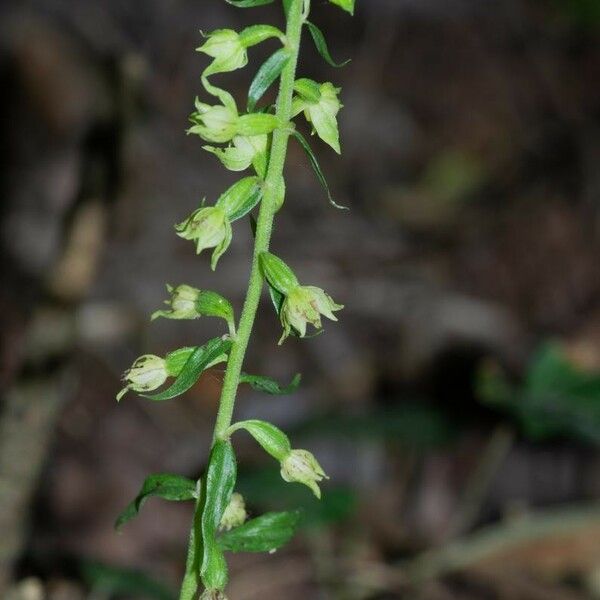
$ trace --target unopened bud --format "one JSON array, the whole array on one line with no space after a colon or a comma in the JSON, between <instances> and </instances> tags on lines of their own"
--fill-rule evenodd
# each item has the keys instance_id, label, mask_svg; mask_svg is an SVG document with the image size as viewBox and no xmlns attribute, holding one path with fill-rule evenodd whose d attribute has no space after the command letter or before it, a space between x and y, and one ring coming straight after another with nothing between
<instances>
[{"instance_id":1,"label":"unopened bud","mask_svg":"<svg viewBox=\"0 0 600 600\"><path fill-rule=\"evenodd\" d=\"M284 480L288 482L297 482L308 486L313 492L317 498L321 498L321 493L318 482L328 478L324 471L312 453L306 450L298 449L294 449L281 461L281 475Z\"/></svg>"},{"instance_id":2,"label":"unopened bud","mask_svg":"<svg viewBox=\"0 0 600 600\"><path fill-rule=\"evenodd\" d=\"M245 507L245 502L243 496L238 493L233 493L229 503L224 512L220 524L220 529L227 531L240 526L245 522L248 516Z\"/></svg>"},{"instance_id":3,"label":"unopened bud","mask_svg":"<svg viewBox=\"0 0 600 600\"><path fill-rule=\"evenodd\" d=\"M143 355L135 360L132 366L124 373L123 380L127 385L117 394L117 400L120 400L129 390L137 392L147 392L155 390L164 384L169 374L166 362L163 358L153 355Z\"/></svg>"}]
</instances>

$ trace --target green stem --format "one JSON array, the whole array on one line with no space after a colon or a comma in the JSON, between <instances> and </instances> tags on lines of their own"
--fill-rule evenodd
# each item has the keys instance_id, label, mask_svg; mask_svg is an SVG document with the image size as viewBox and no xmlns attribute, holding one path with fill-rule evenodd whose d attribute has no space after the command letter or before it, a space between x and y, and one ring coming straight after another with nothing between
<instances>
[{"instance_id":1,"label":"green stem","mask_svg":"<svg viewBox=\"0 0 600 600\"><path fill-rule=\"evenodd\" d=\"M291 57L281 75L279 92L275 111L281 126L273 134L268 171L264 183L264 190L257 221L252 264L247 293L240 319L239 326L229 355L214 432L214 439L225 437L227 431L231 424L242 367L252 330L263 287L263 279L259 265L259 257L261 253L268 250L276 211L276 197L284 169L290 132L289 123L292 117L292 100L302 29L307 16L309 0L291 0L287 16L286 40ZM200 501L196 507L185 578L180 593L180 600L193 600L197 594L198 581L196 552L197 538L200 534L198 524L201 507Z\"/></svg>"},{"instance_id":2,"label":"green stem","mask_svg":"<svg viewBox=\"0 0 600 600\"><path fill-rule=\"evenodd\" d=\"M275 202L277 190L283 173L290 133L289 122L292 117L292 99L302 28L305 18L303 12L304 0L293 0L289 9L286 34L287 45L292 55L281 76L279 93L276 108L276 114L281 125L273 134L269 166L264 184L264 193L257 221L252 266L247 293L236 337L229 355L215 428L215 438L223 437L231 423L242 366L255 319L263 285L263 279L259 265L259 257L261 253L268 250L272 231L273 221L276 210Z\"/></svg>"}]
</instances>

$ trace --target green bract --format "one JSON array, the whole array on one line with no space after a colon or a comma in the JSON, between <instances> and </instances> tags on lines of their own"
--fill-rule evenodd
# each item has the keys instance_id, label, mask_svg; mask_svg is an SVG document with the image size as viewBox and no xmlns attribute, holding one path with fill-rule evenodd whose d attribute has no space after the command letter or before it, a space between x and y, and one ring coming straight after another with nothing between
<instances>
[{"instance_id":1,"label":"green bract","mask_svg":"<svg viewBox=\"0 0 600 600\"><path fill-rule=\"evenodd\" d=\"M283 294L288 294L299 285L298 279L286 263L278 257L271 253L267 252L263 252L260 256L260 264L263 275L271 286Z\"/></svg>"},{"instance_id":2,"label":"green bract","mask_svg":"<svg viewBox=\"0 0 600 600\"><path fill-rule=\"evenodd\" d=\"M348 12L352 15L354 14L355 2L355 0L330 0L330 2L336 5L337 5Z\"/></svg>"},{"instance_id":3,"label":"green bract","mask_svg":"<svg viewBox=\"0 0 600 600\"><path fill-rule=\"evenodd\" d=\"M219 198L216 203L216 207L223 209L229 221L234 221L244 216L253 209L260 199L262 193L260 181L257 177L246 177L233 185L223 194Z\"/></svg>"},{"instance_id":4,"label":"green bract","mask_svg":"<svg viewBox=\"0 0 600 600\"><path fill-rule=\"evenodd\" d=\"M246 430L268 455L278 461L284 481L302 483L320 498L320 484L327 476L317 460L308 450L292 449L288 436L274 424L252 418L232 425L234 406L240 383L248 384L257 392L275 395L294 393L301 381L299 373L286 386L269 376L244 373L243 363L265 282L284 330L280 343L290 334L305 337L309 324L320 330L323 316L335 321L334 312L342 309L319 287L301 285L291 268L269 250L275 214L282 208L286 194L284 169L289 139L298 141L332 205L337 206L314 151L292 121L302 112L319 138L340 153L337 116L341 106L338 87L296 76L303 28L307 27L320 55L332 66L339 66L331 56L325 35L309 18L311 0L282 0L286 24L285 33L269 24L252 25L239 32L232 29L218 29L208 34L197 50L211 59L199 78L207 100L196 99L188 131L208 143L202 148L214 155L231 172L252 171L229 186L212 206L203 204L175 228L177 236L194 242L197 253L213 248L211 263L213 271L232 240L232 222L248 216L255 236L251 273L241 316L236 324L232 304L218 293L184 284L167 286L168 296L163 309L154 312L150 319L195 320L202 316L217 317L227 322L221 334L197 345L178 348L162 357L150 354L140 356L124 374L124 388L116 395L119 400L130 390L153 402L166 402L190 391L208 368L225 363L222 389L207 468L197 482L173 473L148 476L138 494L118 518L119 526L136 516L144 502L152 496L170 501L195 501L184 576L178 600L226 600L225 590L229 577L226 552L272 552L289 541L299 524L299 511L270 512L249 520L243 498L236 490L237 462L231 438L235 430ZM218 75L233 72L248 65L248 49L272 38L278 41L251 78L244 115L232 94L219 86ZM235 7L249 8L270 4L275 0L226 0ZM352 14L355 0L329 0ZM268 92L276 87L279 91L275 103L265 99Z\"/></svg>"}]
</instances>

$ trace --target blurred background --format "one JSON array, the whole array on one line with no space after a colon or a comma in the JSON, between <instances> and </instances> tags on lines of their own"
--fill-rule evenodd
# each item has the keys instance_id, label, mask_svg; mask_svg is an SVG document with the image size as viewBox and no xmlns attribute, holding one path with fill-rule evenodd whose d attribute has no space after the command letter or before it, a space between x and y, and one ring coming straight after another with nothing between
<instances>
[{"instance_id":1,"label":"blurred background","mask_svg":"<svg viewBox=\"0 0 600 600\"><path fill-rule=\"evenodd\" d=\"M326 33L335 59L353 58L347 67L336 71L323 62L306 36L301 75L342 85L342 158L314 142L337 201L352 211L336 211L328 203L301 149L292 144L287 168L288 194L272 244L305 281L321 286L346 305L338 325L327 324L323 337L276 345L281 329L265 298L247 360L248 370L288 381L299 370L304 384L290 397L266 397L245 387L239 391L238 417L268 418L291 433L296 446L313 449L331 477L318 504L302 486L283 484L274 465L243 435L235 442L241 463L239 486L253 515L272 509L304 507L303 528L293 543L273 555L234 555L231 565L231 600L285 599L380 600L576 600L600 597L600 2L593 0L361 0L354 19L323 0L314 0L313 19ZM188 323L148 320L166 297L164 283L185 283L222 292L240 309L247 278L252 234L244 221L236 224L233 244L215 274L172 229L206 197L212 201L236 178L184 133L207 59L194 51L206 30L282 20L279 5L244 11L215 0L4 0L0 8L0 261L0 597L12 600L172 599L182 576L192 505L153 500L117 535L112 523L149 473L174 472L195 479L204 469L222 377L217 368L183 397L156 405L130 395L116 405L120 374L137 355L201 343L222 331L210 318ZM242 99L256 67L277 47L270 43L251 51L251 68L221 80Z\"/></svg>"}]
</instances>

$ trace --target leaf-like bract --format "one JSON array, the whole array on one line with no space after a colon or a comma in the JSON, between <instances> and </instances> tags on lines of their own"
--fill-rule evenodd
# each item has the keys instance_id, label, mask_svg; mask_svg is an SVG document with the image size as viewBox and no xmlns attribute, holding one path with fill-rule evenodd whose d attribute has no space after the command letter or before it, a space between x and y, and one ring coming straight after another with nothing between
<instances>
[{"instance_id":1,"label":"leaf-like bract","mask_svg":"<svg viewBox=\"0 0 600 600\"><path fill-rule=\"evenodd\" d=\"M234 552L269 552L280 548L292 538L296 531L300 518L300 513L296 511L288 511L286 512L274 512L265 514L249 521L237 528L223 534L218 540L219 545L222 550Z\"/></svg>"},{"instance_id":2,"label":"leaf-like bract","mask_svg":"<svg viewBox=\"0 0 600 600\"><path fill-rule=\"evenodd\" d=\"M236 7L241 8L251 8L270 4L275 0L226 0L226 2Z\"/></svg>"},{"instance_id":3,"label":"leaf-like bract","mask_svg":"<svg viewBox=\"0 0 600 600\"><path fill-rule=\"evenodd\" d=\"M280 75L290 58L290 52L285 48L281 48L268 58L261 66L257 72L250 86L248 96L247 111L252 113L255 109L257 104L267 91Z\"/></svg>"},{"instance_id":4,"label":"leaf-like bract","mask_svg":"<svg viewBox=\"0 0 600 600\"><path fill-rule=\"evenodd\" d=\"M343 210L350 210L346 207L338 204L333 199L330 188L316 156L305 137L299 132L296 129L292 134L299 143L305 152L308 158L317 178L326 192L330 203L336 208Z\"/></svg>"},{"instance_id":5,"label":"leaf-like bract","mask_svg":"<svg viewBox=\"0 0 600 600\"><path fill-rule=\"evenodd\" d=\"M143 505L149 497L157 497L171 501L184 501L193 499L196 495L196 483L189 479L178 475L170 474L155 474L146 478L137 496L124 510L119 516L115 523L115 528L119 529L126 523L138 515Z\"/></svg>"},{"instance_id":6,"label":"leaf-like bract","mask_svg":"<svg viewBox=\"0 0 600 600\"><path fill-rule=\"evenodd\" d=\"M216 541L216 534L224 512L229 502L235 485L237 470L235 455L230 442L222 440L217 440L212 449L206 475L204 479L203 491L204 501L201 520L202 544L202 559L200 571L204 585L209 589L223 589L227 582L227 566L221 549Z\"/></svg>"},{"instance_id":7,"label":"leaf-like bract","mask_svg":"<svg viewBox=\"0 0 600 600\"><path fill-rule=\"evenodd\" d=\"M203 371L210 366L216 363L222 357L228 353L232 344L231 340L220 338L214 338L202 346L196 348L171 386L162 392L154 394L145 394L142 396L154 401L162 401L174 398L189 390L198 380Z\"/></svg>"},{"instance_id":8,"label":"leaf-like bract","mask_svg":"<svg viewBox=\"0 0 600 600\"><path fill-rule=\"evenodd\" d=\"M310 32L318 52L323 59L331 66L336 68L340 68L346 65L350 62L350 59L344 61L340 63L336 63L333 59L331 55L324 35L320 28L308 20L306 24Z\"/></svg>"},{"instance_id":9,"label":"leaf-like bract","mask_svg":"<svg viewBox=\"0 0 600 600\"><path fill-rule=\"evenodd\" d=\"M242 373L240 379L240 383L248 383L253 389L273 395L285 395L293 393L299 387L301 379L301 374L296 374L288 386L283 386L273 379L269 377L253 375Z\"/></svg>"}]
</instances>

